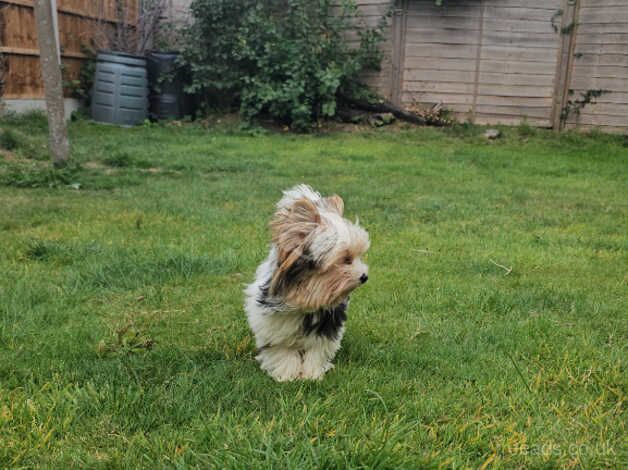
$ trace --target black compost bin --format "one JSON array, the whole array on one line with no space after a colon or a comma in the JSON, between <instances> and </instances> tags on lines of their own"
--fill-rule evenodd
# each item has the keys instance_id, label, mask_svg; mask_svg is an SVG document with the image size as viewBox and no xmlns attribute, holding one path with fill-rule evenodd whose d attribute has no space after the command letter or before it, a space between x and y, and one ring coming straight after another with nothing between
<instances>
[{"instance_id":1,"label":"black compost bin","mask_svg":"<svg viewBox=\"0 0 628 470\"><path fill-rule=\"evenodd\" d=\"M168 119L179 119L194 112L192 97L184 92L184 88L188 80L188 75L183 67L177 64L178 52L160 52L154 51L147 54L148 74L150 93L149 97L150 107L150 117L155 120Z\"/></svg>"}]
</instances>

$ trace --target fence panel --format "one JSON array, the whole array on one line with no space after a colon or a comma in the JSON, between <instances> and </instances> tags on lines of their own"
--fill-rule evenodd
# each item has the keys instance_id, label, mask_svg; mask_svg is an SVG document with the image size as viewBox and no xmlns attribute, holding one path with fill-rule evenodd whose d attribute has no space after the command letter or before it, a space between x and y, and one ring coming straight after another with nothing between
<instances>
[{"instance_id":1,"label":"fence panel","mask_svg":"<svg viewBox=\"0 0 628 470\"><path fill-rule=\"evenodd\" d=\"M122 22L132 25L136 23L139 11L139 0L58 0L57 8L62 61L65 81L78 78L82 62L87 58L83 51L83 46L90 46L94 43L102 48L106 46L107 36L113 29L115 23ZM41 79L37 33L33 8L33 0L0 0L0 50L5 62L4 88L2 97L6 99L40 99L44 97L43 83Z\"/></svg>"},{"instance_id":2,"label":"fence panel","mask_svg":"<svg viewBox=\"0 0 628 470\"><path fill-rule=\"evenodd\" d=\"M439 8L433 0L389 0L388 5L396 8L392 22L389 61L384 63L383 71L376 80L371 79L382 95L403 106L414 104L427 106L439 103L454 112L457 118L483 124L515 124L525 121L536 126L560 128L564 126L588 128L596 126L606 130L626 132L628 126L628 2L620 0L447 0ZM602 93L583 107L573 102L582 101L588 95ZM372 0L361 3L376 4L383 9L386 2Z\"/></svg>"},{"instance_id":3,"label":"fence panel","mask_svg":"<svg viewBox=\"0 0 628 470\"><path fill-rule=\"evenodd\" d=\"M617 0L580 0L577 25L575 31L575 41L573 65L569 89L569 98L572 102L585 101L587 94L601 94L584 106L573 104L567 117L567 126L586 129L596 127L608 131L625 133L628 129L628 2Z\"/></svg>"},{"instance_id":4,"label":"fence panel","mask_svg":"<svg viewBox=\"0 0 628 470\"><path fill-rule=\"evenodd\" d=\"M458 115L468 117L473 111L481 41L482 13L480 0L453 0L445 2L442 7L438 7L433 0L405 1L405 48L401 90L402 88L401 104L406 106L414 104L427 105L441 102Z\"/></svg>"}]
</instances>

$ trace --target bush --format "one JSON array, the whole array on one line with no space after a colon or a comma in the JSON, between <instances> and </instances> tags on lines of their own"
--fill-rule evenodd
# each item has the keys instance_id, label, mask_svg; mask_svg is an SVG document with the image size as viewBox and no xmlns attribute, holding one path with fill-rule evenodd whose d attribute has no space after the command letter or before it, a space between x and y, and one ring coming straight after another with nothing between
<instances>
[{"instance_id":1,"label":"bush","mask_svg":"<svg viewBox=\"0 0 628 470\"><path fill-rule=\"evenodd\" d=\"M304 130L319 118L335 116L339 96L344 93L352 96L365 93L365 87L358 79L366 69L378 70L381 59L380 46L387 16L374 28L366 27L360 19L358 10L353 1L323 0L270 0L263 2L252 0L193 0L191 7L194 19L187 32L182 58L192 71L192 83L188 91L199 94L206 103L212 95L226 95L239 105L241 115L246 122L263 113L298 130ZM360 42L352 48L345 37L349 30L355 31Z\"/></svg>"},{"instance_id":2,"label":"bush","mask_svg":"<svg viewBox=\"0 0 628 470\"><path fill-rule=\"evenodd\" d=\"M41 167L36 165L20 163L14 163L0 168L0 186L6 186L20 188L56 188L71 185L78 170L74 168L58 170L46 167Z\"/></svg>"},{"instance_id":3,"label":"bush","mask_svg":"<svg viewBox=\"0 0 628 470\"><path fill-rule=\"evenodd\" d=\"M130 167L132 164L132 158L128 153L124 152L119 152L104 159L103 162L107 165L111 167L118 168Z\"/></svg>"},{"instance_id":4,"label":"bush","mask_svg":"<svg viewBox=\"0 0 628 470\"><path fill-rule=\"evenodd\" d=\"M0 148L11 151L17 148L19 144L18 138L13 131L9 130L4 130L4 131L0 129Z\"/></svg>"},{"instance_id":5,"label":"bush","mask_svg":"<svg viewBox=\"0 0 628 470\"><path fill-rule=\"evenodd\" d=\"M73 98L75 98L80 101L82 106L86 109L89 108L91 101L91 90L93 86L96 71L97 57L97 53L95 47L89 47L82 45L81 52L87 57L81 62L78 77L74 79L64 79L64 87L69 90Z\"/></svg>"},{"instance_id":6,"label":"bush","mask_svg":"<svg viewBox=\"0 0 628 470\"><path fill-rule=\"evenodd\" d=\"M49 155L46 140L32 130L34 128L27 124L20 126L19 122L26 122L22 117L16 118L10 116L3 119L2 125L7 124L11 126L17 124L19 130L9 127L0 130L0 149L10 151L21 157L36 160L49 160Z\"/></svg>"}]
</instances>

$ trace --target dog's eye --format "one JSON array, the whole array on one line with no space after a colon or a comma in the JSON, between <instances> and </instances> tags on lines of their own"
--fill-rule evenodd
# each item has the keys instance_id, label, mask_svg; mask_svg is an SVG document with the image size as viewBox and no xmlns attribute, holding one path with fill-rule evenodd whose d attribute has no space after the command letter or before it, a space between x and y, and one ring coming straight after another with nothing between
<instances>
[{"instance_id":1,"label":"dog's eye","mask_svg":"<svg viewBox=\"0 0 628 470\"><path fill-rule=\"evenodd\" d=\"M346 256L345 258L344 256L343 263L346 264L352 264L353 260L352 257L348 256Z\"/></svg>"}]
</instances>

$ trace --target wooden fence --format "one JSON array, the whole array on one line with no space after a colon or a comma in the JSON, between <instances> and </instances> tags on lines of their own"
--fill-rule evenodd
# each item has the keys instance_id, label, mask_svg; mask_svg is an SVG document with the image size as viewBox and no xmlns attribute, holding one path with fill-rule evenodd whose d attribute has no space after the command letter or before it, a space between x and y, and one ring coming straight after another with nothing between
<instances>
[{"instance_id":1,"label":"wooden fence","mask_svg":"<svg viewBox=\"0 0 628 470\"><path fill-rule=\"evenodd\" d=\"M381 71L365 78L390 100L404 106L441 104L456 114L459 119L488 124L515 124L524 120L533 125L558 128L577 126L583 128L598 127L606 131L628 132L628 0L444 0L441 7L436 6L434 0L357 0L365 22L374 26L387 12L392 11L383 47L385 55ZM4 99L42 98L43 94L39 65L36 32L31 0L0 0L0 52L5 58ZM85 57L81 45L89 44L103 28L114 28L120 21L121 6L128 16L124 21L134 22L137 17L139 0L57 0L62 54L66 78L75 78Z\"/></svg>"},{"instance_id":2,"label":"wooden fence","mask_svg":"<svg viewBox=\"0 0 628 470\"><path fill-rule=\"evenodd\" d=\"M69 81L78 77L81 63L87 58L83 51L83 46L92 46L94 42L100 47L106 47L107 38L115 32L115 25L119 23L134 24L138 16L139 0L57 0L58 18L62 61L64 68L64 78ZM33 8L33 0L0 0L0 52L4 60L4 87L2 97L6 99L41 99L44 95L40 69L36 27Z\"/></svg>"},{"instance_id":3,"label":"wooden fence","mask_svg":"<svg viewBox=\"0 0 628 470\"><path fill-rule=\"evenodd\" d=\"M524 120L533 125L558 128L564 127L599 128L609 131L628 132L628 0L444 0L441 7L436 6L434 0L357 0L367 23L373 24L392 7L393 13L384 46L386 55L382 72L366 77L388 99L403 106L441 103L460 119L489 124L517 124Z\"/></svg>"}]
</instances>

